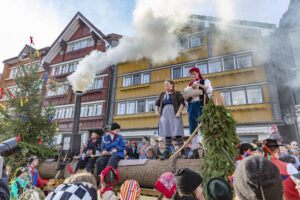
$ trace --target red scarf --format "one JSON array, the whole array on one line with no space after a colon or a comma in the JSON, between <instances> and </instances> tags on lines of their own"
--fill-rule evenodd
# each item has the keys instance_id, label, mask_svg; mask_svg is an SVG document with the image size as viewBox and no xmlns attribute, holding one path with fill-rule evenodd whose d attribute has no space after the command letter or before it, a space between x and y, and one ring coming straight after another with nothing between
<instances>
[{"instance_id":1,"label":"red scarf","mask_svg":"<svg viewBox=\"0 0 300 200\"><path fill-rule=\"evenodd\" d=\"M114 131L110 131L110 134L113 134L114 136L113 140L116 141L118 137L118 134L113 132Z\"/></svg>"},{"instance_id":2,"label":"red scarf","mask_svg":"<svg viewBox=\"0 0 300 200\"><path fill-rule=\"evenodd\" d=\"M192 86L195 81L200 81L201 79L202 78L198 78L193 81L189 83L189 86Z\"/></svg>"},{"instance_id":3,"label":"red scarf","mask_svg":"<svg viewBox=\"0 0 300 200\"><path fill-rule=\"evenodd\" d=\"M95 143L97 139L93 139L91 143Z\"/></svg>"},{"instance_id":4,"label":"red scarf","mask_svg":"<svg viewBox=\"0 0 300 200\"><path fill-rule=\"evenodd\" d=\"M169 90L167 90L166 93L170 93L173 92L173 89Z\"/></svg>"}]
</instances>

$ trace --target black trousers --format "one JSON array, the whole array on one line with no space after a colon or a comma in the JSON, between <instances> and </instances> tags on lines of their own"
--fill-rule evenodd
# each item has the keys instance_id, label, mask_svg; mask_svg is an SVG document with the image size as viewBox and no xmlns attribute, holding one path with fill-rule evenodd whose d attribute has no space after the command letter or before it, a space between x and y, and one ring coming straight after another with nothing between
<instances>
[{"instance_id":1,"label":"black trousers","mask_svg":"<svg viewBox=\"0 0 300 200\"><path fill-rule=\"evenodd\" d=\"M99 157L96 161L97 173L97 177L99 177L99 176L104 169L108 166L112 166L113 168L117 169L119 161L124 158L117 155L113 155L109 156L110 155L107 155Z\"/></svg>"},{"instance_id":2,"label":"black trousers","mask_svg":"<svg viewBox=\"0 0 300 200\"><path fill-rule=\"evenodd\" d=\"M77 170L81 170L85 168L86 170L87 171L92 172L94 168L96 162L96 158L92 158L86 157L84 160L82 159L79 160L76 167L75 172L77 172Z\"/></svg>"}]
</instances>

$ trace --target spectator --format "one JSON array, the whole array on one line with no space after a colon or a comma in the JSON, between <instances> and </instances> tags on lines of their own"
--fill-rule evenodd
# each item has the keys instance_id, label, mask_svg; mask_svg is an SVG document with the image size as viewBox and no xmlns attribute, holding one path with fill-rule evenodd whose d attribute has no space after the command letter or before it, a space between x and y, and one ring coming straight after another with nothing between
<instances>
[{"instance_id":1,"label":"spectator","mask_svg":"<svg viewBox=\"0 0 300 200\"><path fill-rule=\"evenodd\" d=\"M120 189L120 196L121 200L138 200L140 197L140 187L137 181L133 180L126 180L122 185Z\"/></svg>"},{"instance_id":2,"label":"spectator","mask_svg":"<svg viewBox=\"0 0 300 200\"><path fill-rule=\"evenodd\" d=\"M163 140L159 142L159 149L157 153L159 155L163 155L165 149L165 145Z\"/></svg>"},{"instance_id":3,"label":"spectator","mask_svg":"<svg viewBox=\"0 0 300 200\"><path fill-rule=\"evenodd\" d=\"M175 146L178 146L176 139L177 138L172 138L172 145L170 146L170 150L171 154L174 154L175 152Z\"/></svg>"},{"instance_id":4,"label":"spectator","mask_svg":"<svg viewBox=\"0 0 300 200\"><path fill-rule=\"evenodd\" d=\"M199 159L203 159L204 155L204 152L203 147L199 147L198 150L198 157Z\"/></svg>"},{"instance_id":5,"label":"spectator","mask_svg":"<svg viewBox=\"0 0 300 200\"><path fill-rule=\"evenodd\" d=\"M38 167L39 161L37 156L33 156L29 159L28 166L25 168L28 170L29 174L29 187L31 188L32 186L37 187L39 188L47 185L48 181L49 180L45 180L41 179L38 170L36 169L37 165Z\"/></svg>"},{"instance_id":6,"label":"spectator","mask_svg":"<svg viewBox=\"0 0 300 200\"><path fill-rule=\"evenodd\" d=\"M232 198L232 188L230 184L223 179L221 178L214 178L210 179L207 185L207 190L209 197L213 200L231 200Z\"/></svg>"},{"instance_id":7,"label":"spectator","mask_svg":"<svg viewBox=\"0 0 300 200\"><path fill-rule=\"evenodd\" d=\"M76 173L78 169L81 169L85 168L87 172L88 170L89 172L93 171L95 163L96 163L96 158L89 157L92 155L96 155L100 153L99 152L101 144L101 138L104 134L103 130L101 129L95 129L91 131L92 133L91 137L88 141L88 143L86 147L84 149L82 153L81 159L78 162L75 171Z\"/></svg>"},{"instance_id":8,"label":"spectator","mask_svg":"<svg viewBox=\"0 0 300 200\"><path fill-rule=\"evenodd\" d=\"M139 155L137 142L133 141L131 141L131 144L129 148L125 150L127 150L127 155L132 159L139 159Z\"/></svg>"},{"instance_id":9,"label":"spectator","mask_svg":"<svg viewBox=\"0 0 300 200\"><path fill-rule=\"evenodd\" d=\"M172 197L176 191L176 182L174 174L170 172L165 172L167 173L162 174L159 178L155 185L156 189L161 193L160 198L159 196L158 200L171 200Z\"/></svg>"},{"instance_id":10,"label":"spectator","mask_svg":"<svg viewBox=\"0 0 300 200\"><path fill-rule=\"evenodd\" d=\"M28 183L26 179L26 177L28 174L28 172L26 168L18 167L15 171L13 180L11 180L10 184L10 195L11 199L17 199L26 191L28 187Z\"/></svg>"},{"instance_id":11,"label":"spectator","mask_svg":"<svg viewBox=\"0 0 300 200\"><path fill-rule=\"evenodd\" d=\"M299 150L298 143L296 141L292 141L290 144L290 150L293 155L298 152L299 152Z\"/></svg>"},{"instance_id":12,"label":"spectator","mask_svg":"<svg viewBox=\"0 0 300 200\"><path fill-rule=\"evenodd\" d=\"M127 149L131 147L131 143L129 139L126 144L125 149Z\"/></svg>"},{"instance_id":13,"label":"spectator","mask_svg":"<svg viewBox=\"0 0 300 200\"><path fill-rule=\"evenodd\" d=\"M47 196L45 200L73 200L77 199L88 200L97 200L96 180L92 174L88 172L84 171L73 175L64 181L64 184L59 185L56 189Z\"/></svg>"},{"instance_id":14,"label":"spectator","mask_svg":"<svg viewBox=\"0 0 300 200\"><path fill-rule=\"evenodd\" d=\"M118 164L120 160L125 158L124 152L125 146L125 144L123 138L119 133L121 128L119 124L115 123L113 123L111 127L111 129L110 133L103 136L101 144L101 148L102 156L99 157L96 161L97 173L97 177L101 174L102 170L104 170L107 166L111 166L116 169L118 168Z\"/></svg>"},{"instance_id":15,"label":"spectator","mask_svg":"<svg viewBox=\"0 0 300 200\"><path fill-rule=\"evenodd\" d=\"M142 136L142 140L138 145L138 152L140 152L140 148L144 145L145 145L150 142L149 141L148 137L144 136L143 138ZM148 145L149 145L150 144L148 144Z\"/></svg>"},{"instance_id":16,"label":"spectator","mask_svg":"<svg viewBox=\"0 0 300 200\"><path fill-rule=\"evenodd\" d=\"M146 152L147 156L147 159L154 160L156 160L158 158L157 155L155 148L153 146L149 146L147 149L147 154Z\"/></svg>"},{"instance_id":17,"label":"spectator","mask_svg":"<svg viewBox=\"0 0 300 200\"><path fill-rule=\"evenodd\" d=\"M255 150L253 146L251 144L247 143L244 143L240 145L239 148L239 156L236 160L236 162L237 166L241 160L243 160L245 153L250 149L251 154L254 150Z\"/></svg>"},{"instance_id":18,"label":"spectator","mask_svg":"<svg viewBox=\"0 0 300 200\"><path fill-rule=\"evenodd\" d=\"M291 163L295 166L296 169L298 169L300 165L300 163L298 159L295 155L290 155L289 149L288 149L286 145L283 145L279 147L280 151L280 155L279 159L284 162Z\"/></svg>"},{"instance_id":19,"label":"spectator","mask_svg":"<svg viewBox=\"0 0 300 200\"><path fill-rule=\"evenodd\" d=\"M280 173L284 178L283 180L284 196L287 199L300 199L300 197L296 189L295 188L295 184L292 179L291 175L296 174L298 173L297 169L291 164L282 162L278 159L279 157L279 146L282 146L278 144L276 140L272 139L268 139L263 142L263 144L267 152L267 154L270 154L272 163L275 164L280 171Z\"/></svg>"},{"instance_id":20,"label":"spectator","mask_svg":"<svg viewBox=\"0 0 300 200\"><path fill-rule=\"evenodd\" d=\"M9 200L10 198L9 182L6 172L6 164L3 162L3 158L0 156L2 159L0 159L0 167L2 168L2 172L0 180L0 199L3 200L1 199L5 200Z\"/></svg>"},{"instance_id":21,"label":"spectator","mask_svg":"<svg viewBox=\"0 0 300 200\"><path fill-rule=\"evenodd\" d=\"M119 181L120 177L117 171L117 170L112 167L107 167L102 171L101 176L101 187L99 191L99 194L100 198L98 199L107 200L118 200L117 195L117 193L113 191L113 186Z\"/></svg>"},{"instance_id":22,"label":"spectator","mask_svg":"<svg viewBox=\"0 0 300 200\"><path fill-rule=\"evenodd\" d=\"M179 169L177 173L175 174L177 189L179 199L183 200L187 199L192 200L204 200L204 198L201 185L202 181L202 178L198 173L191 170L187 168L181 168L183 169Z\"/></svg>"}]
</instances>

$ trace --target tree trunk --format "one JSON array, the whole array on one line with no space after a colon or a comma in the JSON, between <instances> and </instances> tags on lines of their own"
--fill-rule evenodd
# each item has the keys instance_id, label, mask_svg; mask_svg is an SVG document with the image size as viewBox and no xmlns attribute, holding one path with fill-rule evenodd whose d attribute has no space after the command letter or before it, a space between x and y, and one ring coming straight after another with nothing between
<instances>
[{"instance_id":1,"label":"tree trunk","mask_svg":"<svg viewBox=\"0 0 300 200\"><path fill-rule=\"evenodd\" d=\"M172 172L172 166L173 160L169 159L164 161L158 160L149 160L144 164L139 165L135 165L119 166L118 169L120 175L120 179L119 184L122 184L125 180L132 179L138 181L141 187L146 188L153 188L160 175L166 172ZM175 166L175 172L182 168L189 168L195 171L199 171L201 164L201 159L177 159ZM44 162L39 168L39 172L41 177L45 179L53 179L57 172L54 168L57 166L57 162L48 163ZM66 167L62 173L65 179L70 176L70 175ZM74 170L78 161L73 161L70 163L73 170ZM94 174L95 174L96 170L95 169Z\"/></svg>"}]
</instances>

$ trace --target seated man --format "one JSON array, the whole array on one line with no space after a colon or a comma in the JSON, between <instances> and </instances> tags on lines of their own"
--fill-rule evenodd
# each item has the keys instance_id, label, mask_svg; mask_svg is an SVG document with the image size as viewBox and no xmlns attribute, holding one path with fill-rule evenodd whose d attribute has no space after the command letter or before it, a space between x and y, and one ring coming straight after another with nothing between
<instances>
[{"instance_id":1,"label":"seated man","mask_svg":"<svg viewBox=\"0 0 300 200\"><path fill-rule=\"evenodd\" d=\"M92 134L90 140L89 138L87 146L84 149L82 153L82 157L81 158L78 162L76 167L75 172L79 169L81 169L85 168L86 170L87 171L91 172L94 168L94 166L96 162L96 158L90 157L92 155L97 155L97 150L99 153L101 144L101 138L104 134L103 130L101 129L95 129L91 131Z\"/></svg>"},{"instance_id":2,"label":"seated man","mask_svg":"<svg viewBox=\"0 0 300 200\"><path fill-rule=\"evenodd\" d=\"M124 154L125 144L122 136L118 134L120 131L120 125L116 123L112 123L111 129L110 133L103 136L101 143L101 150L102 156L101 156L96 160L97 172L97 178L101 173L107 166L111 166L116 169L117 169L119 161L124 158Z\"/></svg>"}]
</instances>

